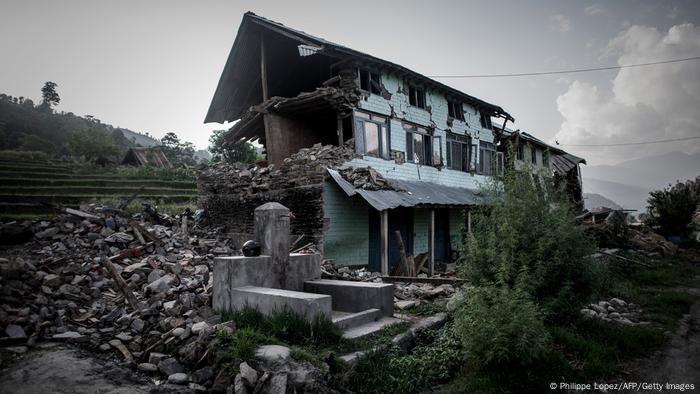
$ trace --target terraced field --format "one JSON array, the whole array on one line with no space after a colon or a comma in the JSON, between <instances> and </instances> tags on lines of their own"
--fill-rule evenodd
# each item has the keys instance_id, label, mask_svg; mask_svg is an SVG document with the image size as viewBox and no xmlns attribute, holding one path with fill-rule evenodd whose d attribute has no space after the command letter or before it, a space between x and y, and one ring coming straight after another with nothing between
<instances>
[{"instance_id":1,"label":"terraced field","mask_svg":"<svg viewBox=\"0 0 700 394\"><path fill-rule=\"evenodd\" d=\"M159 179L146 173L140 175L137 170L129 175L119 171L92 173L87 172L85 168L75 164L47 161L36 161L7 160L0 158L0 220L21 219L33 219L51 216L54 212L54 206L59 205L65 207L77 208L82 204L94 202L116 202L126 199L138 191L138 200L132 205L137 206L141 201L157 205L161 212L176 213L188 206L194 207L196 200L196 186L194 179L188 180Z\"/></svg>"}]
</instances>

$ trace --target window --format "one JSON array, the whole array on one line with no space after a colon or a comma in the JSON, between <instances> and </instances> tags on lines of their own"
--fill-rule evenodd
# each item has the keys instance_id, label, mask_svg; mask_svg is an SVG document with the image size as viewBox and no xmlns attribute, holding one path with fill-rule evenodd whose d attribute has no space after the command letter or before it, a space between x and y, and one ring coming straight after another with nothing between
<instances>
[{"instance_id":1,"label":"window","mask_svg":"<svg viewBox=\"0 0 700 394\"><path fill-rule=\"evenodd\" d=\"M360 89L374 94L381 94L381 83L380 74L372 72L363 69L359 69Z\"/></svg>"},{"instance_id":2,"label":"window","mask_svg":"<svg viewBox=\"0 0 700 394\"><path fill-rule=\"evenodd\" d=\"M491 129L492 129L492 125L490 116L486 115L485 113L481 112L480 115L480 123L482 127L482 128Z\"/></svg>"},{"instance_id":3,"label":"window","mask_svg":"<svg viewBox=\"0 0 700 394\"><path fill-rule=\"evenodd\" d=\"M517 148L516 156L517 160L525 161L524 160L524 145L521 143L520 143Z\"/></svg>"},{"instance_id":4,"label":"window","mask_svg":"<svg viewBox=\"0 0 700 394\"><path fill-rule=\"evenodd\" d=\"M467 172L472 170L471 164L472 150L471 138L469 137L448 132L446 139L446 166L450 169Z\"/></svg>"},{"instance_id":5,"label":"window","mask_svg":"<svg viewBox=\"0 0 700 394\"><path fill-rule=\"evenodd\" d=\"M495 144L487 142L481 141L479 147L479 174L486 175L502 175L503 173L504 161L502 152L497 152Z\"/></svg>"},{"instance_id":6,"label":"window","mask_svg":"<svg viewBox=\"0 0 700 394\"><path fill-rule=\"evenodd\" d=\"M412 86L409 86L409 101L410 105L422 108L426 108L425 99L425 92L423 89Z\"/></svg>"},{"instance_id":7,"label":"window","mask_svg":"<svg viewBox=\"0 0 700 394\"><path fill-rule=\"evenodd\" d=\"M452 102L448 101L448 115L449 117L464 121L464 119L465 121L464 114L462 103Z\"/></svg>"},{"instance_id":8,"label":"window","mask_svg":"<svg viewBox=\"0 0 700 394\"><path fill-rule=\"evenodd\" d=\"M537 163L537 151L535 147L533 145L530 149L531 153L531 163L534 165L538 164Z\"/></svg>"},{"instance_id":9,"label":"window","mask_svg":"<svg viewBox=\"0 0 700 394\"><path fill-rule=\"evenodd\" d=\"M542 154L542 164L543 166L548 168L549 166L549 152L545 150Z\"/></svg>"},{"instance_id":10,"label":"window","mask_svg":"<svg viewBox=\"0 0 700 394\"><path fill-rule=\"evenodd\" d=\"M390 143L389 139L387 117L358 111L354 111L354 121L355 145L357 153L386 159L390 159Z\"/></svg>"},{"instance_id":11,"label":"window","mask_svg":"<svg viewBox=\"0 0 700 394\"><path fill-rule=\"evenodd\" d=\"M406 132L406 161L418 164L437 166L442 165L442 151L441 138L437 136L433 136L427 128L409 123L403 123L403 127Z\"/></svg>"}]
</instances>

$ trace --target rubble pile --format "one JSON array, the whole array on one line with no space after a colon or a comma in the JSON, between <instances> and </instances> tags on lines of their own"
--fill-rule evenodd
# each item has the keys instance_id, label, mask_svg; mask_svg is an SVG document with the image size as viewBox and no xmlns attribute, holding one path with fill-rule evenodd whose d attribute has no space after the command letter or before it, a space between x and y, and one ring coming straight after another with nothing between
<instances>
[{"instance_id":1,"label":"rubble pile","mask_svg":"<svg viewBox=\"0 0 700 394\"><path fill-rule=\"evenodd\" d=\"M454 286L450 284L435 285L427 283L395 283L394 297L395 304L398 309L404 310L409 309L424 303L430 303L440 305L446 305L455 294L456 290Z\"/></svg>"},{"instance_id":2,"label":"rubble pile","mask_svg":"<svg viewBox=\"0 0 700 394\"><path fill-rule=\"evenodd\" d=\"M266 166L220 163L199 167L197 171L197 179L199 194L224 194L233 193L241 201L254 196L261 192L306 186L323 182L326 172L326 168L334 168L356 156L352 144L348 143L341 147L317 143L310 148L304 148L285 159L282 165L277 168L273 165Z\"/></svg>"},{"instance_id":3,"label":"rubble pile","mask_svg":"<svg viewBox=\"0 0 700 394\"><path fill-rule=\"evenodd\" d=\"M365 267L354 269L346 266L338 267L330 260L323 260L321 268L322 278L327 279L334 279L355 281L374 282L381 282L381 274L377 272L371 272Z\"/></svg>"},{"instance_id":4,"label":"rubble pile","mask_svg":"<svg viewBox=\"0 0 700 394\"><path fill-rule=\"evenodd\" d=\"M327 173L326 168L336 167L356 156L351 143L341 147L317 144L309 148L302 149L288 158L278 167L271 165L267 167L252 165L247 166L218 163L213 165L198 167L197 172L198 196L198 207L205 209L210 224L225 227L230 233L253 234L253 213L255 208L270 201L278 202L290 209L295 217L291 224L291 235L296 236L305 236L305 243L321 244L323 236L323 184Z\"/></svg>"},{"instance_id":5,"label":"rubble pile","mask_svg":"<svg viewBox=\"0 0 700 394\"><path fill-rule=\"evenodd\" d=\"M51 221L24 223L23 227L32 231L35 237L29 242L7 250L0 262L0 345L14 353L23 353L42 340L74 342L93 350L115 355L144 373L152 374L174 384L191 384L191 388L199 390L214 383L214 366L221 356L222 347L215 335L217 331L231 332L235 329L231 323L221 323L221 317L211 309L211 271L215 254L233 254L227 242L216 239L214 230L205 231L193 225L188 231L175 220L176 225L170 226L131 221L118 216L91 215L62 215Z\"/></svg>"},{"instance_id":6,"label":"rubble pile","mask_svg":"<svg viewBox=\"0 0 700 394\"><path fill-rule=\"evenodd\" d=\"M640 320L641 308L635 304L628 303L618 298L610 298L612 299L600 301L596 304L591 304L579 311L586 318L596 319L627 325L645 325L650 323L641 321Z\"/></svg>"},{"instance_id":7,"label":"rubble pile","mask_svg":"<svg viewBox=\"0 0 700 394\"><path fill-rule=\"evenodd\" d=\"M371 167L364 168L348 168L340 170L340 173L344 179L351 183L356 188L360 188L366 190L370 190L374 191L379 190L394 190L394 189L383 176Z\"/></svg>"}]
</instances>

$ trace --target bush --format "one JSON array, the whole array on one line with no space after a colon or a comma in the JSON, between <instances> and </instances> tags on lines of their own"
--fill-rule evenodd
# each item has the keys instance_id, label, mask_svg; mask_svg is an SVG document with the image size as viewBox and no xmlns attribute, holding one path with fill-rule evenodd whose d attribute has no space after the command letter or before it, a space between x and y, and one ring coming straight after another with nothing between
<instances>
[{"instance_id":1,"label":"bush","mask_svg":"<svg viewBox=\"0 0 700 394\"><path fill-rule=\"evenodd\" d=\"M575 224L574 215L563 190L555 187L551 178L534 175L526 168L519 171L508 171L504 177L485 186L482 191L483 199L482 204L472 209L472 233L466 237L458 266L463 276L477 286L496 286L522 290L541 306L546 319L550 321L567 321L578 308L587 301L592 291L597 273L589 256L593 253L593 244Z\"/></svg>"},{"instance_id":2,"label":"bush","mask_svg":"<svg viewBox=\"0 0 700 394\"><path fill-rule=\"evenodd\" d=\"M700 204L700 176L694 180L690 180L683 183L679 182L675 185L662 190L658 190L650 192L650 196L647 200L648 205L645 223L650 226L658 226L661 234L665 236L680 236L687 237L691 230L689 227L694 213Z\"/></svg>"},{"instance_id":3,"label":"bush","mask_svg":"<svg viewBox=\"0 0 700 394\"><path fill-rule=\"evenodd\" d=\"M481 366L516 364L528 364L541 356L544 352L548 337L539 308L524 292L503 287L490 286L469 288L465 289L465 296L455 318L455 330L465 347L468 358Z\"/></svg>"}]
</instances>

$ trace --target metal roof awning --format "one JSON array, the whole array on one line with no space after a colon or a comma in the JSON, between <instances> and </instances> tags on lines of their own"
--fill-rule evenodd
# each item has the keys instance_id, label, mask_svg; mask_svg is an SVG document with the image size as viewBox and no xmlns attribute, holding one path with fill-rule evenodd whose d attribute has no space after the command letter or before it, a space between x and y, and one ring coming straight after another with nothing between
<instances>
[{"instance_id":1,"label":"metal roof awning","mask_svg":"<svg viewBox=\"0 0 700 394\"><path fill-rule=\"evenodd\" d=\"M328 172L334 180L349 197L358 194L374 208L380 211L399 207L442 206L466 206L478 204L478 197L476 192L470 189L446 186L428 182L416 181L406 181L391 179L387 179L397 190L372 190L358 189L343 178L338 171L329 168Z\"/></svg>"}]
</instances>

